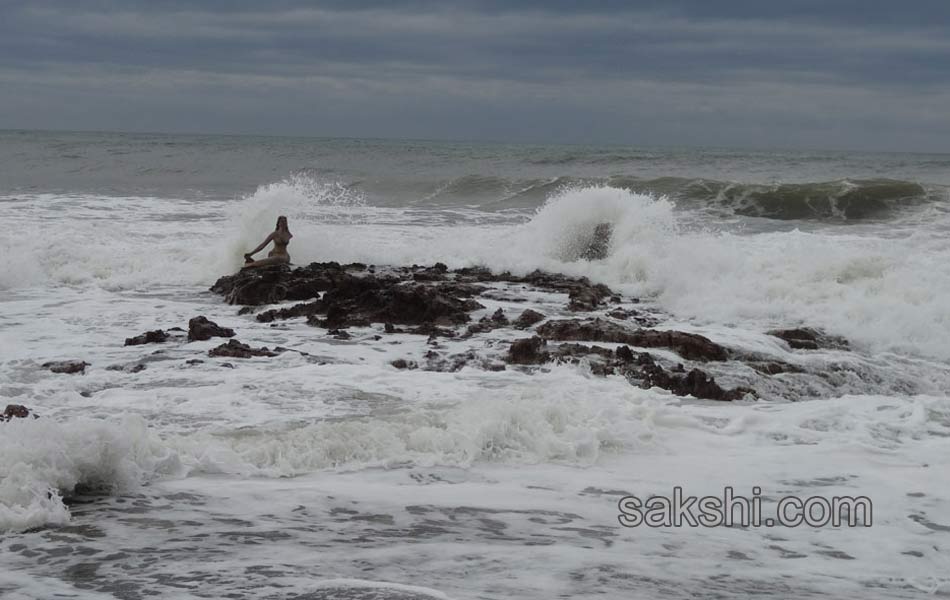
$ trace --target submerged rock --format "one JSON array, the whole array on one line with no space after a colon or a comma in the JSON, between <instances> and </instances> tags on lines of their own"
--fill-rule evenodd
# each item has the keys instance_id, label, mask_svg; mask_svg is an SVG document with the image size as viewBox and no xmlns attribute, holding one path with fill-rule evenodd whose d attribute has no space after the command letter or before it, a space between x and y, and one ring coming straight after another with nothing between
<instances>
[{"instance_id":1,"label":"submerged rock","mask_svg":"<svg viewBox=\"0 0 950 600\"><path fill-rule=\"evenodd\" d=\"M122 364L115 364L107 366L105 370L116 371L120 371L128 373L139 373L147 368L146 364L139 362L134 363Z\"/></svg>"},{"instance_id":2,"label":"submerged rock","mask_svg":"<svg viewBox=\"0 0 950 600\"><path fill-rule=\"evenodd\" d=\"M232 339L227 342L208 351L208 355L212 357L253 358L251 357L272 357L277 355L278 353L270 350L266 347L258 348L254 348L235 339Z\"/></svg>"},{"instance_id":3,"label":"submerged rock","mask_svg":"<svg viewBox=\"0 0 950 600\"><path fill-rule=\"evenodd\" d=\"M47 369L54 373L71 374L84 374L85 368L91 364L80 360L67 360L65 361L53 361L42 364L42 367Z\"/></svg>"},{"instance_id":4,"label":"submerged rock","mask_svg":"<svg viewBox=\"0 0 950 600\"><path fill-rule=\"evenodd\" d=\"M233 304L258 306L288 301L300 301L315 298L322 292L337 286L340 279L350 276L347 271L358 272L367 270L365 265L355 263L350 265L342 266L334 261L327 263L313 263L305 267L293 269L286 265L252 269L244 269L235 274L219 278L211 288L211 291L224 295L227 302Z\"/></svg>"},{"instance_id":5,"label":"submerged rock","mask_svg":"<svg viewBox=\"0 0 950 600\"><path fill-rule=\"evenodd\" d=\"M845 338L828 334L818 329L804 327L799 328L768 331L768 334L783 340L793 349L817 350L820 349L849 349L849 343Z\"/></svg>"},{"instance_id":6,"label":"submerged rock","mask_svg":"<svg viewBox=\"0 0 950 600\"><path fill-rule=\"evenodd\" d=\"M31 412L28 408L22 405L11 404L6 406L5 410L0 415L0 422L4 422L9 421L15 418L26 418L30 417L37 418L36 414Z\"/></svg>"},{"instance_id":7,"label":"submerged rock","mask_svg":"<svg viewBox=\"0 0 950 600\"><path fill-rule=\"evenodd\" d=\"M545 315L531 309L526 309L521 314L512 324L513 327L517 329L526 329L545 319Z\"/></svg>"},{"instance_id":8,"label":"submerged rock","mask_svg":"<svg viewBox=\"0 0 950 600\"><path fill-rule=\"evenodd\" d=\"M582 341L619 343L633 346L651 348L670 348L684 358L691 360L706 361L722 361L728 358L728 351L722 346L701 335L683 332L642 329L629 329L619 324L597 318L592 320L583 321L576 319L550 321L538 327L536 331L544 339L559 341Z\"/></svg>"},{"instance_id":9,"label":"submerged rock","mask_svg":"<svg viewBox=\"0 0 950 600\"><path fill-rule=\"evenodd\" d=\"M141 345L155 343L163 343L169 339L169 334L159 328L158 330L148 331L137 336L126 339L124 345L127 346Z\"/></svg>"},{"instance_id":10,"label":"submerged rock","mask_svg":"<svg viewBox=\"0 0 950 600\"><path fill-rule=\"evenodd\" d=\"M553 348L546 347L539 336L514 342L509 351L509 362L517 364L540 364L548 361L577 364L583 361L588 365L592 374L600 376L621 375L631 382L645 389L657 387L671 391L675 395L722 401L740 400L748 394L755 396L755 391L749 388L726 389L718 385L713 377L697 367L686 373L681 364L666 370L648 353L636 353L626 346L620 346L614 351L607 348L573 343L563 343Z\"/></svg>"},{"instance_id":11,"label":"submerged rock","mask_svg":"<svg viewBox=\"0 0 950 600\"><path fill-rule=\"evenodd\" d=\"M233 329L222 327L202 316L198 316L189 320L188 341L202 341L210 339L213 337L232 337L236 334Z\"/></svg>"},{"instance_id":12,"label":"submerged rock","mask_svg":"<svg viewBox=\"0 0 950 600\"><path fill-rule=\"evenodd\" d=\"M545 340L538 336L513 341L508 353L508 362L514 364L528 365L545 363L550 359L550 354L544 350L546 344Z\"/></svg>"}]
</instances>

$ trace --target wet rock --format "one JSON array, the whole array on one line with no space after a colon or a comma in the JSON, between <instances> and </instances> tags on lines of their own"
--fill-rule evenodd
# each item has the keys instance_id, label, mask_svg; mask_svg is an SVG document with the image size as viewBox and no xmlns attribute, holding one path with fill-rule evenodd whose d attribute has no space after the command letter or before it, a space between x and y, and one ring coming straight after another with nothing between
<instances>
[{"instance_id":1,"label":"wet rock","mask_svg":"<svg viewBox=\"0 0 950 600\"><path fill-rule=\"evenodd\" d=\"M127 346L141 345L155 343L163 343L169 339L169 334L159 328L158 330L148 331L137 336L126 339L124 345Z\"/></svg>"},{"instance_id":2,"label":"wet rock","mask_svg":"<svg viewBox=\"0 0 950 600\"><path fill-rule=\"evenodd\" d=\"M610 288L602 284L593 284L585 277L571 277L555 273L550 273L537 270L523 277L514 277L508 274L497 275L497 280L515 283L524 283L539 288L569 294L569 309L573 311L587 311L592 310L598 306L606 299L614 295Z\"/></svg>"},{"instance_id":3,"label":"wet rock","mask_svg":"<svg viewBox=\"0 0 950 600\"><path fill-rule=\"evenodd\" d=\"M508 362L512 364L530 365L535 364L541 364L548 361L550 357L549 353L544 350L546 344L545 340L538 336L512 341L508 354Z\"/></svg>"},{"instance_id":4,"label":"wet rock","mask_svg":"<svg viewBox=\"0 0 950 600\"><path fill-rule=\"evenodd\" d=\"M327 333L335 339L340 340L348 340L352 338L351 334L345 330L337 329L330 329Z\"/></svg>"},{"instance_id":5,"label":"wet rock","mask_svg":"<svg viewBox=\"0 0 950 600\"><path fill-rule=\"evenodd\" d=\"M266 347L258 348L253 348L237 340L233 339L208 351L208 355L212 357L253 358L251 357L272 357L278 354L270 350Z\"/></svg>"},{"instance_id":6,"label":"wet rock","mask_svg":"<svg viewBox=\"0 0 950 600\"><path fill-rule=\"evenodd\" d=\"M417 364L413 361L408 361L405 359L397 359L390 362L390 364L395 368L400 370L407 369L417 369Z\"/></svg>"},{"instance_id":7,"label":"wet rock","mask_svg":"<svg viewBox=\"0 0 950 600\"><path fill-rule=\"evenodd\" d=\"M264 323L268 323L278 319L282 320L299 317L315 315L325 311L325 304L319 300L311 302L297 304L288 308L268 310L256 315L256 321Z\"/></svg>"},{"instance_id":8,"label":"wet rock","mask_svg":"<svg viewBox=\"0 0 950 600\"><path fill-rule=\"evenodd\" d=\"M697 398L721 401L732 401L741 399L748 395L755 396L755 391L749 388L724 389L716 383L714 378L698 368L694 368L684 375L677 374L666 371L658 365L654 363L644 365L639 370L627 374L629 378L640 380L640 387L647 389L651 387L659 387L670 391L674 394L680 396L692 396Z\"/></svg>"},{"instance_id":9,"label":"wet rock","mask_svg":"<svg viewBox=\"0 0 950 600\"><path fill-rule=\"evenodd\" d=\"M537 334L548 340L567 341L611 342L646 348L670 348L686 359L702 361L720 361L728 359L728 352L724 347L700 335L676 331L664 331L645 329L632 330L618 324L598 318L586 321L574 319L550 321L536 328Z\"/></svg>"},{"instance_id":10,"label":"wet rock","mask_svg":"<svg viewBox=\"0 0 950 600\"><path fill-rule=\"evenodd\" d=\"M488 332L500 328L508 326L509 322L502 309L499 309L490 316L483 317L479 322L468 327L466 332L466 336L470 336L474 334Z\"/></svg>"},{"instance_id":11,"label":"wet rock","mask_svg":"<svg viewBox=\"0 0 950 600\"><path fill-rule=\"evenodd\" d=\"M233 329L222 327L202 316L198 316L189 320L188 341L202 341L210 339L213 337L232 337L236 334Z\"/></svg>"},{"instance_id":12,"label":"wet rock","mask_svg":"<svg viewBox=\"0 0 950 600\"><path fill-rule=\"evenodd\" d=\"M577 312L593 310L602 304L604 300L612 294L611 290L602 284L598 284L575 288L569 294L569 310Z\"/></svg>"},{"instance_id":13,"label":"wet rock","mask_svg":"<svg viewBox=\"0 0 950 600\"><path fill-rule=\"evenodd\" d=\"M775 375L785 373L801 373L805 371L802 368L788 363L777 361L748 361L747 363L751 368L760 373L767 375Z\"/></svg>"},{"instance_id":14,"label":"wet rock","mask_svg":"<svg viewBox=\"0 0 950 600\"><path fill-rule=\"evenodd\" d=\"M91 364L80 360L67 360L65 361L53 361L42 364L42 367L47 369L54 373L69 374L84 374L85 368Z\"/></svg>"},{"instance_id":15,"label":"wet rock","mask_svg":"<svg viewBox=\"0 0 950 600\"><path fill-rule=\"evenodd\" d=\"M615 352L615 358L622 363L629 363L634 361L636 357L632 351L628 346L619 346Z\"/></svg>"},{"instance_id":16,"label":"wet rock","mask_svg":"<svg viewBox=\"0 0 950 600\"><path fill-rule=\"evenodd\" d=\"M419 268L414 265L416 269L412 276L415 281L441 281L445 279L448 269L446 265L440 262L428 268Z\"/></svg>"},{"instance_id":17,"label":"wet rock","mask_svg":"<svg viewBox=\"0 0 950 600\"><path fill-rule=\"evenodd\" d=\"M618 320L632 321L641 327L653 327L662 322L658 318L640 311L630 309L616 308L606 313L607 316Z\"/></svg>"},{"instance_id":18,"label":"wet rock","mask_svg":"<svg viewBox=\"0 0 950 600\"><path fill-rule=\"evenodd\" d=\"M5 410L0 415L0 422L4 422L9 421L15 418L26 418L30 417L37 418L37 415L33 413L26 407L22 405L11 404L6 406Z\"/></svg>"},{"instance_id":19,"label":"wet rock","mask_svg":"<svg viewBox=\"0 0 950 600\"><path fill-rule=\"evenodd\" d=\"M372 323L418 325L430 323L439 326L462 325L471 319L467 313L484 307L470 298L464 299L450 293L449 289L413 283L401 283L383 280L373 276L368 276L359 281L332 289L325 294L322 299L326 306L326 320L316 323L326 327L360 326Z\"/></svg>"},{"instance_id":20,"label":"wet rock","mask_svg":"<svg viewBox=\"0 0 950 600\"><path fill-rule=\"evenodd\" d=\"M513 327L517 329L526 329L545 319L545 315L531 309L525 309L512 324Z\"/></svg>"},{"instance_id":21,"label":"wet rock","mask_svg":"<svg viewBox=\"0 0 950 600\"><path fill-rule=\"evenodd\" d=\"M768 331L768 334L783 340L793 349L817 350L820 349L849 349L849 343L845 338L828 334L818 329L804 327L798 328Z\"/></svg>"},{"instance_id":22,"label":"wet rock","mask_svg":"<svg viewBox=\"0 0 950 600\"><path fill-rule=\"evenodd\" d=\"M142 371L147 368L145 364L141 363L131 363L127 364L116 364L107 366L105 370L116 371L120 371L128 373L137 373Z\"/></svg>"},{"instance_id":23,"label":"wet rock","mask_svg":"<svg viewBox=\"0 0 950 600\"><path fill-rule=\"evenodd\" d=\"M359 272L365 270L365 265L354 264L345 267L333 262L328 263L313 263L305 267L293 269L286 265L255 269L248 269L221 278L211 287L211 291L224 295L227 303L254 306L297 300L308 300L335 286L338 279L349 276L348 271Z\"/></svg>"},{"instance_id":24,"label":"wet rock","mask_svg":"<svg viewBox=\"0 0 950 600\"><path fill-rule=\"evenodd\" d=\"M424 370L428 371L443 372L457 372L467 366L473 366L485 370L490 370L494 371L498 370L498 363L485 358L478 355L474 350L471 349L466 351L446 356L434 350L431 350L425 354L426 361L424 365Z\"/></svg>"}]
</instances>

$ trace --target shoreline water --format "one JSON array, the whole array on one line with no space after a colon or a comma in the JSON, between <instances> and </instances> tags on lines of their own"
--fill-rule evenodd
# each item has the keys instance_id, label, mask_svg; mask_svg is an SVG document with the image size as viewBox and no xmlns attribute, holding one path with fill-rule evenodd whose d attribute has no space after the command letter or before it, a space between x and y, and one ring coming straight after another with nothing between
<instances>
[{"instance_id":1,"label":"shoreline water","mask_svg":"<svg viewBox=\"0 0 950 600\"><path fill-rule=\"evenodd\" d=\"M176 139L175 146L42 135L19 150L0 137L0 154L32 157L8 168L0 188L0 247L8 259L0 276L0 400L33 408L42 417L0 423L0 522L21 524L3 532L0 592L34 598L67 592L83 597L333 596L372 597L368 580L426 589L386 588L383 597L545 598L554 593L691 597L711 590L724 597L810 595L914 597L947 590L940 542L950 495L939 479L950 433L950 315L945 308L950 222L945 195L906 201L907 185L873 187L862 203L889 205L870 215L822 213L841 188L819 182L868 179L871 171L926 188L941 182L939 157L920 157L896 170L888 159L846 156L833 164L742 152L710 162L708 154L627 155L597 164L615 148L572 157L552 147L528 157L488 146L465 158L436 145L285 148ZM383 321L345 327L350 338L305 323L307 315L261 323L254 314L299 303L285 300L244 315L207 289L271 228L276 214L288 214L295 237L289 249L297 266L328 262L405 266L445 263L447 272L481 265L522 279L538 269L606 285L621 303L603 297L593 311L571 311L569 293L518 281L482 281L467 323L434 323L457 332L453 337L387 332ZM549 340L541 353L572 344L609 347L613 358L595 352L525 367L505 363L512 342L536 334L511 324L528 308L554 321L601 318L627 328L668 329L705 337L741 358L698 364L724 388L753 387L759 399L719 402L634 386L615 364L617 344L594 340ZM769 495L867 495L874 500L875 525L866 529L624 529L617 523L618 494L667 494L677 484L698 495L759 486ZM783 182L814 182L809 189L776 187L776 194L817 194L815 214L785 218L745 215L720 190L686 199L689 182L736 181L759 190L778 172ZM126 337L186 324L198 314L228 328L252 348L293 348L274 357L208 357L226 338L196 341L125 347ZM769 330L811 326L847 340L850 347L792 348ZM602 221L614 225L605 257L585 261L578 250ZM53 374L41 364L68 358L91 363L84 374ZM548 172L576 179L518 195L516 181L547 180ZM632 189L636 181L659 181L659 173L678 178L671 193ZM797 370L758 373L747 358L759 354ZM668 348L633 348L654 354L667 372L684 360ZM65 505L47 492L80 488ZM496 328L498 309L510 324ZM626 320L606 315L620 307Z\"/></svg>"}]
</instances>

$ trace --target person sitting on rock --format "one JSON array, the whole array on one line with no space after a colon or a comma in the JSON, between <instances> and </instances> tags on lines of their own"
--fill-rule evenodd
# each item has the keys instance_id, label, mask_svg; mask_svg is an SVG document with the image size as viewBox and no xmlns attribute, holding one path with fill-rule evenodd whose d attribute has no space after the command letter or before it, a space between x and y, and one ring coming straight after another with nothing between
<instances>
[{"instance_id":1,"label":"person sitting on rock","mask_svg":"<svg viewBox=\"0 0 950 600\"><path fill-rule=\"evenodd\" d=\"M290 263L290 256L287 251L287 247L290 241L293 236L289 230L287 216L279 216L277 220L275 231L269 234L261 244L252 251L244 255L245 261L244 269L270 266L288 264ZM267 259L253 260L253 255L266 247L272 241L275 247L269 252Z\"/></svg>"}]
</instances>

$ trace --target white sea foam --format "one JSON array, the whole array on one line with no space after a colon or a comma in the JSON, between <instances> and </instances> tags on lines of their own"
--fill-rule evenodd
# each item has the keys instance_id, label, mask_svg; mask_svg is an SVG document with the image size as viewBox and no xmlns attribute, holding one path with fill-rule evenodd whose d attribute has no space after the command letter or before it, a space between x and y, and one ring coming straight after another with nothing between
<instances>
[{"instance_id":1,"label":"white sea foam","mask_svg":"<svg viewBox=\"0 0 950 600\"><path fill-rule=\"evenodd\" d=\"M18 531L40 526L67 523L70 512L63 502L63 496L72 493L77 486L107 492L131 489L161 473L173 473L179 468L177 457L162 446L147 429L141 418L128 417L119 420L77 419L63 424L50 419L15 419L7 423L0 423L0 516L0 531Z\"/></svg>"}]
</instances>

